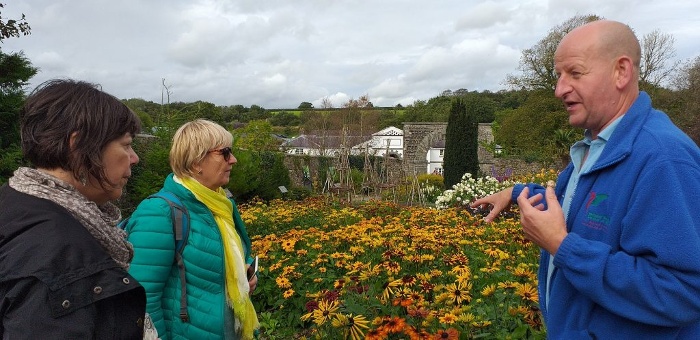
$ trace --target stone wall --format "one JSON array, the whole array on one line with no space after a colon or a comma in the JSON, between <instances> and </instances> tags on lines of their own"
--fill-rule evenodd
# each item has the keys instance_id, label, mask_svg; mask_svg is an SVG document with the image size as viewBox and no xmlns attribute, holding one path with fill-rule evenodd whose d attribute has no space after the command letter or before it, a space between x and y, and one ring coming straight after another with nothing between
<instances>
[{"instance_id":1,"label":"stone wall","mask_svg":"<svg viewBox=\"0 0 700 340\"><path fill-rule=\"evenodd\" d=\"M427 162L425 159L427 153L434 141L445 139L447 123L442 122L438 123L434 122L421 122L417 123L404 123L404 165L406 173L413 174L411 173L422 174L427 172ZM487 123L480 123L478 127L478 137L479 145L477 153L479 160L480 168L483 173L490 173L494 162L494 155L481 145L483 143L489 144L493 142L493 137L491 124Z\"/></svg>"},{"instance_id":2,"label":"stone wall","mask_svg":"<svg viewBox=\"0 0 700 340\"><path fill-rule=\"evenodd\" d=\"M444 140L447 124L430 122L426 123L404 123L404 146L403 161L392 160L387 171L389 177L378 181L385 183L398 183L404 180L407 175L417 175L426 173L427 167L426 155L431 145L438 140ZM492 176L515 175L522 175L539 172L544 167L541 163L528 163L520 159L506 158L498 158L480 144L488 144L493 143L493 137L491 124L481 123L478 128L478 136L479 144L478 153L480 169L483 174ZM331 166L336 166L336 159L332 157L314 157L306 155L299 155L285 154L285 164L289 172L291 183L295 186L313 186L315 191L320 192L323 187L322 178L325 178L325 174L321 175L319 171L321 162ZM308 172L305 174L304 168L308 168ZM379 171L380 165L374 167ZM377 177L383 175L376 172Z\"/></svg>"}]
</instances>

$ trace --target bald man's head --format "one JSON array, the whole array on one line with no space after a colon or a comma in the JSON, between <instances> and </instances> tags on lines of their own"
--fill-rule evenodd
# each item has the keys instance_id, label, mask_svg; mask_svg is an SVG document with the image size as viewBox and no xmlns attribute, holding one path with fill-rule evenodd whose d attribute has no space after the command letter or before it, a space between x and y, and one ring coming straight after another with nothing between
<instances>
[{"instance_id":1,"label":"bald man's head","mask_svg":"<svg viewBox=\"0 0 700 340\"><path fill-rule=\"evenodd\" d=\"M560 43L560 46L567 43L581 44L586 43L592 44L589 47L594 50L597 55L611 60L622 56L626 56L630 58L635 68L636 73L638 76L641 60L641 49L639 41L631 28L627 25L616 21L608 20L598 20L586 24L576 28L567 34Z\"/></svg>"}]
</instances>

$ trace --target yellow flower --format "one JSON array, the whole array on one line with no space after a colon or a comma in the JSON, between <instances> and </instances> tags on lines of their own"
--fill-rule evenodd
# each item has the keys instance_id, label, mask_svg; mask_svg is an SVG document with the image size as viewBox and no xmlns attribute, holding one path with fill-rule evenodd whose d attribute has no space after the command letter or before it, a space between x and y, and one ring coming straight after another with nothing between
<instances>
[{"instance_id":1,"label":"yellow flower","mask_svg":"<svg viewBox=\"0 0 700 340\"><path fill-rule=\"evenodd\" d=\"M291 282L285 277L277 277L275 280L279 288L286 289L291 288Z\"/></svg>"},{"instance_id":2,"label":"yellow flower","mask_svg":"<svg viewBox=\"0 0 700 340\"><path fill-rule=\"evenodd\" d=\"M471 313L467 313L459 316L458 321L462 323L470 323L474 321L475 320L475 316Z\"/></svg>"},{"instance_id":3,"label":"yellow flower","mask_svg":"<svg viewBox=\"0 0 700 340\"><path fill-rule=\"evenodd\" d=\"M295 246L296 240L291 239L283 241L281 246L284 251L287 252L293 252Z\"/></svg>"},{"instance_id":4,"label":"yellow flower","mask_svg":"<svg viewBox=\"0 0 700 340\"><path fill-rule=\"evenodd\" d=\"M440 323L447 324L453 324L456 320L457 322L457 317L454 315L450 313L446 313L446 314L439 318Z\"/></svg>"},{"instance_id":5,"label":"yellow flower","mask_svg":"<svg viewBox=\"0 0 700 340\"><path fill-rule=\"evenodd\" d=\"M349 250L352 254L357 255L364 253L365 251L363 247L355 246L351 246Z\"/></svg>"},{"instance_id":6,"label":"yellow flower","mask_svg":"<svg viewBox=\"0 0 700 340\"><path fill-rule=\"evenodd\" d=\"M459 282L456 284L450 284L445 287L449 293L450 300L455 304L462 304L462 302L470 303L471 299L471 295L470 292L472 285L471 283L465 283Z\"/></svg>"},{"instance_id":7,"label":"yellow flower","mask_svg":"<svg viewBox=\"0 0 700 340\"><path fill-rule=\"evenodd\" d=\"M337 328L345 328L345 338L347 339L349 334L349 338L353 340L360 340L364 338L364 330L369 328L368 324L369 322L364 316L360 315L353 316L352 314L346 315L342 314L338 314L332 322L332 325Z\"/></svg>"},{"instance_id":8,"label":"yellow flower","mask_svg":"<svg viewBox=\"0 0 700 340\"><path fill-rule=\"evenodd\" d=\"M398 279L393 281L392 281L385 284L386 285L382 293L382 295L381 299L383 303L386 303L391 297L394 293L394 288L399 287L403 283L403 279Z\"/></svg>"},{"instance_id":9,"label":"yellow flower","mask_svg":"<svg viewBox=\"0 0 700 340\"><path fill-rule=\"evenodd\" d=\"M496 290L496 286L493 284L483 287L485 288L481 291L482 296L486 297L490 296L494 294Z\"/></svg>"},{"instance_id":10,"label":"yellow flower","mask_svg":"<svg viewBox=\"0 0 700 340\"><path fill-rule=\"evenodd\" d=\"M283 294L284 299L287 299L293 296L295 292L293 289L287 289Z\"/></svg>"},{"instance_id":11,"label":"yellow flower","mask_svg":"<svg viewBox=\"0 0 700 340\"><path fill-rule=\"evenodd\" d=\"M518 285L516 289L515 293L523 299L523 300L530 301L537 303L538 301L538 295L537 288L532 285L529 283L524 283L526 284Z\"/></svg>"},{"instance_id":12,"label":"yellow flower","mask_svg":"<svg viewBox=\"0 0 700 340\"><path fill-rule=\"evenodd\" d=\"M470 275L469 273L461 272L463 273L459 273L456 278L456 281L460 283L468 283L470 280Z\"/></svg>"},{"instance_id":13,"label":"yellow flower","mask_svg":"<svg viewBox=\"0 0 700 340\"><path fill-rule=\"evenodd\" d=\"M458 265L451 270L451 274L452 273L456 275L467 274L467 276L470 276L471 271L469 267L465 265L461 264L459 265Z\"/></svg>"},{"instance_id":14,"label":"yellow flower","mask_svg":"<svg viewBox=\"0 0 700 340\"><path fill-rule=\"evenodd\" d=\"M473 327L480 328L484 328L489 326L493 323L491 321L485 320L483 321L473 322L472 325Z\"/></svg>"},{"instance_id":15,"label":"yellow flower","mask_svg":"<svg viewBox=\"0 0 700 340\"><path fill-rule=\"evenodd\" d=\"M322 325L327 321L331 321L337 314L339 308L339 304L337 300L331 301L330 302L326 300L321 300L318 305L317 309L313 311L313 316L314 322L318 325Z\"/></svg>"}]
</instances>

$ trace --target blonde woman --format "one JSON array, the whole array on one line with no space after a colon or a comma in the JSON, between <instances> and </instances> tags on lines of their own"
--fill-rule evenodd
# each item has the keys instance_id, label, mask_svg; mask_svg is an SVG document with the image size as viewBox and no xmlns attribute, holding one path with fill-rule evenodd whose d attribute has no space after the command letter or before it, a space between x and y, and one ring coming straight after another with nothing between
<instances>
[{"instance_id":1,"label":"blonde woman","mask_svg":"<svg viewBox=\"0 0 700 340\"><path fill-rule=\"evenodd\" d=\"M161 339L251 339L258 326L257 316L249 297L257 283L257 277L248 278L248 271L252 262L250 241L234 201L226 195L222 187L229 182L231 168L237 161L231 151L232 135L226 129L211 121L200 119L185 124L176 131L170 153L170 163L173 173L166 178L161 191L175 195L189 213L189 228L186 243L182 248L185 280L181 280L180 273L175 258L176 252L170 206L166 200L153 198L142 201L131 217L126 228L136 252L129 272L142 283L147 293L147 310ZM187 291L183 301L182 286Z\"/></svg>"}]
</instances>

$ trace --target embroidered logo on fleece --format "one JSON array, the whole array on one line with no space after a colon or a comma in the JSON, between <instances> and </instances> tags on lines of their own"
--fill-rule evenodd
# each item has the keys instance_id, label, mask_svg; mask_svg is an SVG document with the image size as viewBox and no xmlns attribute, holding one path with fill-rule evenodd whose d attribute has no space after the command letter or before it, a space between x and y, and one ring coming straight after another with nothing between
<instances>
[{"instance_id":1,"label":"embroidered logo on fleece","mask_svg":"<svg viewBox=\"0 0 700 340\"><path fill-rule=\"evenodd\" d=\"M592 229L599 230L606 230L609 224L610 220L609 216L595 213L590 211L592 207L597 207L608 198L608 194L602 194L591 191L588 199L586 205L587 216L588 220L583 223L586 226Z\"/></svg>"}]
</instances>

